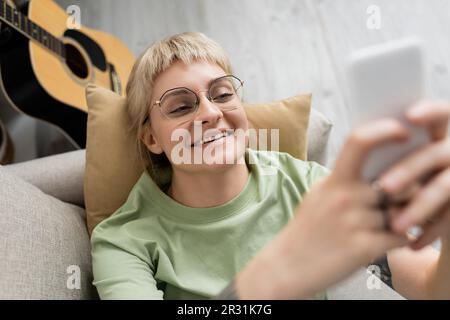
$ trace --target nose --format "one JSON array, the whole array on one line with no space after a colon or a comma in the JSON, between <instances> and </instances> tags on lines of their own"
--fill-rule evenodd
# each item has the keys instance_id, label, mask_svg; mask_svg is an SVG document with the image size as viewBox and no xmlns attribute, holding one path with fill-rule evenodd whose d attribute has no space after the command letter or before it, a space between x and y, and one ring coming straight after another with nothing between
<instances>
[{"instance_id":1,"label":"nose","mask_svg":"<svg viewBox=\"0 0 450 320\"><path fill-rule=\"evenodd\" d=\"M201 121L202 124L207 123L215 123L223 117L223 113L222 110L206 97L206 95L201 95L200 99L197 113L194 120L197 121Z\"/></svg>"}]
</instances>

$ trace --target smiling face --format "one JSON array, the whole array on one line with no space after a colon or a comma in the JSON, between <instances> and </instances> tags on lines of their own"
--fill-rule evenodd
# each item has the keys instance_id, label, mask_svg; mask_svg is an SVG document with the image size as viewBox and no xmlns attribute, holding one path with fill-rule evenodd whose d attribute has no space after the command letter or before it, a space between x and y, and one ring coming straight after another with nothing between
<instances>
[{"instance_id":1,"label":"smiling face","mask_svg":"<svg viewBox=\"0 0 450 320\"><path fill-rule=\"evenodd\" d=\"M182 170L192 172L199 172L207 170L219 170L243 160L247 141L241 134L236 135L235 132L242 133L248 130L248 122L240 99L235 96L231 102L233 108L223 108L227 103L222 104L208 100L208 91L212 81L226 75L223 69L216 65L203 61L194 61L188 65L178 60L155 79L149 105L151 106L169 91L175 88L186 88L196 93L199 98L198 110L186 121L186 118L169 117L163 113L159 104L154 105L151 109L148 129L143 132L142 140L150 151L157 154L164 152L171 163L174 170ZM175 95L168 96L171 100L185 101L177 96L183 93L177 90ZM221 83L217 88L217 94L223 96L225 88ZM180 163L180 154L182 155L185 163ZM211 94L213 97L215 89L213 85ZM198 157L199 153L201 157L200 162Z\"/></svg>"}]
</instances>

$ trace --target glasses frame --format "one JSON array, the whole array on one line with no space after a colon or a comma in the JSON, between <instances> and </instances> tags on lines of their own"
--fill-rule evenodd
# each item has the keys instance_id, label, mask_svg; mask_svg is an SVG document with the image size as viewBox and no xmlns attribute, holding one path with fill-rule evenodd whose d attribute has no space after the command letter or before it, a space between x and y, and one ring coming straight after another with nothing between
<instances>
[{"instance_id":1,"label":"glasses frame","mask_svg":"<svg viewBox=\"0 0 450 320\"><path fill-rule=\"evenodd\" d=\"M142 123L143 126L149 119L150 114L154 106L157 105L159 106L161 114L165 117L169 119L173 119L164 114L161 110L161 102L166 94L174 90L183 89L193 93L196 97L195 110L193 113L195 115L199 108L200 102L200 98L198 93L203 92L207 92L206 98L211 102L214 103L214 99L212 99L209 92L214 83L224 78L232 77L240 83L240 86L235 89L236 91L243 87L244 81L233 75L229 74L229 75L222 76L212 80L209 84L208 90L195 92L187 87L180 87L172 88L166 91L161 95L160 99L155 101L149 108L148 112Z\"/></svg>"}]
</instances>

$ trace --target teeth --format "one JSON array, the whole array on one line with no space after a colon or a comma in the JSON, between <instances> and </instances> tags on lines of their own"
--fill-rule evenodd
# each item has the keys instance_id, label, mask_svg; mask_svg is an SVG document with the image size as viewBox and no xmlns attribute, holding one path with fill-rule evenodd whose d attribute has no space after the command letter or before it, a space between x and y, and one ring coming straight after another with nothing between
<instances>
[{"instance_id":1,"label":"teeth","mask_svg":"<svg viewBox=\"0 0 450 320\"><path fill-rule=\"evenodd\" d=\"M202 139L201 144L207 143L225 136L227 134L225 133L221 133L203 140Z\"/></svg>"},{"instance_id":2,"label":"teeth","mask_svg":"<svg viewBox=\"0 0 450 320\"><path fill-rule=\"evenodd\" d=\"M225 131L225 132L217 134L217 135L209 137L198 142L193 145L202 145L202 144L210 142L232 134L232 131Z\"/></svg>"}]
</instances>

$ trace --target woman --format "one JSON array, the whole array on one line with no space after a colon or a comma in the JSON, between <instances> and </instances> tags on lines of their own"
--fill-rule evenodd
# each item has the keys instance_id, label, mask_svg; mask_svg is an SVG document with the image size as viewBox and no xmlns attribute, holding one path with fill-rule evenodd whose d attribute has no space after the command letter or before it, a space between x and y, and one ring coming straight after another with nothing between
<instances>
[{"instance_id":1,"label":"woman","mask_svg":"<svg viewBox=\"0 0 450 320\"><path fill-rule=\"evenodd\" d=\"M368 153L377 146L407 139L408 131L394 119L382 119L354 130L343 147L332 172L315 163L300 161L286 154L273 151L255 151L247 148L248 139L239 139L235 132L248 130L248 124L239 95L242 83L232 72L226 54L218 44L199 33L183 33L158 42L144 52L135 64L127 88L128 109L138 149L147 168L131 192L125 204L95 228L92 237L94 283L102 299L179 299L206 298L277 299L324 298L326 289L358 269L387 254L394 288L407 298L450 298L450 146L447 131L450 108L448 103L423 103L410 109L406 117L414 124L427 127L433 140L428 146L399 162L382 176L375 187L362 180L360 172ZM406 232L413 225L422 225L425 232L417 239L412 239ZM197 151L210 158L206 161L180 161L180 142L183 155L193 160ZM429 248L417 251L439 237L443 240L441 253ZM173 139L176 131L185 133L177 136L191 139ZM422 178L432 174L425 183Z\"/></svg>"}]
</instances>

